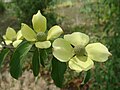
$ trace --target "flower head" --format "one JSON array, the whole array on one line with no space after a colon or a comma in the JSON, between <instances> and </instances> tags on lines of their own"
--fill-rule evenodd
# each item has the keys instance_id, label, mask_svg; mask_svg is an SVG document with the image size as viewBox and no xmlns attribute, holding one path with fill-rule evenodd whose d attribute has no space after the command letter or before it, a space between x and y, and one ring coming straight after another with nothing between
<instances>
[{"instance_id":1,"label":"flower head","mask_svg":"<svg viewBox=\"0 0 120 90\"><path fill-rule=\"evenodd\" d=\"M78 71L76 72L86 71L90 69L94 66L94 62L93 61L101 62L105 62L108 58L109 54L110 56L111 54L108 50L104 45L100 43L96 43L88 44L89 40L89 36L85 34L78 32L74 32L74 33L66 35L64 35L64 39L60 38L59 38L54 41L52 47L53 45L53 54L58 60L62 62L66 62L69 61L69 67L72 69Z\"/></svg>"},{"instance_id":2,"label":"flower head","mask_svg":"<svg viewBox=\"0 0 120 90\"><path fill-rule=\"evenodd\" d=\"M39 48L49 48L51 46L51 42L48 40L51 40L60 36L63 32L63 30L61 29L62 28L56 25L51 28L46 35L46 32L45 34L46 28L46 24L47 20L46 19L40 12L39 10L37 13L38 14L33 15L32 21L33 27L33 29L32 29L27 25L22 23L22 27L21 29L23 37L28 41L35 42L35 46Z\"/></svg>"},{"instance_id":3,"label":"flower head","mask_svg":"<svg viewBox=\"0 0 120 90\"><path fill-rule=\"evenodd\" d=\"M21 30L16 33L16 31L12 28L8 27L6 33L3 37L5 41L6 44L9 45L12 43L13 46L16 47L21 43L23 38L21 32Z\"/></svg>"}]
</instances>

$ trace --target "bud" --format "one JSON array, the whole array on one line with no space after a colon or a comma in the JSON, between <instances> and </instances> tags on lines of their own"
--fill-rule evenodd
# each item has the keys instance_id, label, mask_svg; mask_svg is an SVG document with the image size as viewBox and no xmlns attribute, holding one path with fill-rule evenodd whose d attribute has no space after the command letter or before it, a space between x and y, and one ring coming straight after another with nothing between
<instances>
[{"instance_id":1,"label":"bud","mask_svg":"<svg viewBox=\"0 0 120 90\"><path fill-rule=\"evenodd\" d=\"M39 32L37 35L37 40L40 41L46 41L47 37L45 33L43 32Z\"/></svg>"}]
</instances>

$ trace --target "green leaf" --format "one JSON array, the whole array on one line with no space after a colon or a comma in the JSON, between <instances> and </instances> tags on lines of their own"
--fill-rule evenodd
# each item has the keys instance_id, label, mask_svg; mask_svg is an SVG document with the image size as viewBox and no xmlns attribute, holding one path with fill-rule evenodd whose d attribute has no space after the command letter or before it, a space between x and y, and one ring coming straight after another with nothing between
<instances>
[{"instance_id":1,"label":"green leaf","mask_svg":"<svg viewBox=\"0 0 120 90\"><path fill-rule=\"evenodd\" d=\"M53 56L52 63L52 69L51 76L54 81L55 85L60 88L62 88L62 84L64 80L64 74L67 68L67 66L65 62L61 62L55 58Z\"/></svg>"},{"instance_id":2,"label":"green leaf","mask_svg":"<svg viewBox=\"0 0 120 90\"><path fill-rule=\"evenodd\" d=\"M83 82L82 83L82 84L86 84L89 80L91 76L91 74L90 70L86 72L84 78Z\"/></svg>"},{"instance_id":3,"label":"green leaf","mask_svg":"<svg viewBox=\"0 0 120 90\"><path fill-rule=\"evenodd\" d=\"M45 67L45 61L46 61L48 57L46 56L48 56L46 50L44 49L40 49L40 62L43 67Z\"/></svg>"},{"instance_id":4,"label":"green leaf","mask_svg":"<svg viewBox=\"0 0 120 90\"><path fill-rule=\"evenodd\" d=\"M9 52L10 51L7 47L6 49L2 49L2 50L0 54L0 69L1 67L1 66L5 58Z\"/></svg>"},{"instance_id":5,"label":"green leaf","mask_svg":"<svg viewBox=\"0 0 120 90\"><path fill-rule=\"evenodd\" d=\"M10 64L10 73L13 78L18 79L22 74L22 68L24 61L25 60L23 60L29 51L31 49L32 45L31 43L24 41L26 42L23 42L17 47L12 56Z\"/></svg>"},{"instance_id":6,"label":"green leaf","mask_svg":"<svg viewBox=\"0 0 120 90\"><path fill-rule=\"evenodd\" d=\"M40 69L40 53L38 48L36 48L33 55L32 64L32 68L34 76L38 76Z\"/></svg>"}]
</instances>

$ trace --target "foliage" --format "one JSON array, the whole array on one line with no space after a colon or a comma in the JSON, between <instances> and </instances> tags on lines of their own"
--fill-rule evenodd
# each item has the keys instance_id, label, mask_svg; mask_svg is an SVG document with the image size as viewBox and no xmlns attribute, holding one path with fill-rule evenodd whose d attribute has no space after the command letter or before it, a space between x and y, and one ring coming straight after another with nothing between
<instances>
[{"instance_id":1,"label":"foliage","mask_svg":"<svg viewBox=\"0 0 120 90\"><path fill-rule=\"evenodd\" d=\"M119 85L120 79L119 72L120 66L119 68L120 60L119 54L120 36L120 25L119 27L120 21L120 17L119 19L120 13L120 9L119 0L97 0L99 1L93 0L80 0L81 2L85 4L84 7L80 8L80 13L82 13L84 15L88 16L88 19L95 21L91 26L87 25L92 23L91 22L83 25L80 25L74 28L73 27L73 31L80 32L84 32L88 33L91 37L89 38L91 39L90 43L97 42L99 41L107 45L109 48L112 54L112 58L110 58L108 62L104 63L99 63L101 64L95 63L95 66L96 68L92 70L91 74L91 80L90 77L90 72L88 75L86 74L83 76L82 76L77 75L82 73L77 73L67 69L65 73L65 68L62 72L64 72L61 76L58 74L61 74L55 70L54 70L53 66L57 67L60 67L56 65L58 64L52 64L55 62L52 62L51 58L53 57L52 50L50 46L50 49L47 51L51 53L48 54L49 57L46 57L46 49L39 49L35 47L35 45L32 46L32 49L27 53L31 53L33 54L32 65L31 69L32 68L34 76L37 77L39 73L40 75L41 73L40 69L41 66L46 67L45 62L46 58L47 58L47 64L49 64L53 67L49 67L50 68L52 68L51 72L53 73L53 70L55 74L52 74L51 75L54 81L57 86L62 87L61 84L62 86L61 82L65 79L62 77L64 73L65 77L66 75L65 82L66 82L70 85L71 84L72 86L76 85L79 89L79 85L83 89L85 85L89 85L91 89L106 90L119 90L120 86ZM51 27L51 22L53 23L57 21L54 18L54 15L56 19L57 17L55 14L51 13L51 9L48 8L43 10L43 14L48 17L46 18L48 19L52 19L54 20L48 20L48 26ZM0 55L2 56L7 54L7 50L5 54L5 52L3 52L6 49L2 49L3 55L2 52ZM59 75L61 79L61 80L56 79L56 75ZM15 50L15 48L12 48L13 50L10 49L9 45L7 45L11 52ZM1 61L4 62L4 58L6 57L0 57L2 58ZM30 23L31 22L30 20L32 19L29 19L28 23ZM49 4L52 4L56 1L54 0L55 1ZM27 20L27 17L23 19ZM70 73L69 74L67 77L66 74ZM40 52L35 51L36 49ZM41 57L36 57L36 55L39 56ZM54 61L59 64L59 60L58 62ZM37 11L37 9L35 13L34 11L34 15ZM23 15L22 13L18 15ZM50 9L50 14L48 14L49 12ZM70 31L72 28L69 28ZM51 41L51 42L52 43L54 40ZM60 68L56 68L55 69L59 69ZM27 23L28 22L24 21L25 22ZM74 47L73 44L72 47ZM18 48L17 46L16 50ZM17 60L16 58L15 62ZM37 65L35 64L36 62L37 64ZM83 79L82 77L83 77L85 78ZM20 71L21 72L24 70ZM85 82L86 84L83 83Z\"/></svg>"},{"instance_id":2,"label":"foliage","mask_svg":"<svg viewBox=\"0 0 120 90\"><path fill-rule=\"evenodd\" d=\"M0 0L0 14L4 13L5 9L5 7L3 1Z\"/></svg>"},{"instance_id":3,"label":"foliage","mask_svg":"<svg viewBox=\"0 0 120 90\"><path fill-rule=\"evenodd\" d=\"M108 19L104 28L104 30L107 34L107 37L105 37L108 45L110 46L110 50L111 50L114 57L110 60L113 62L111 62L109 67L112 67L110 68L113 72L111 73L109 70L108 82L110 82L106 85L108 85L107 88L107 89L111 90L120 89L120 86L113 87L111 86L117 84L120 82L120 75L119 77L120 71L119 73L120 68L119 63L120 65L120 50L119 52L120 46L119 47L120 43L120 16L119 18L120 14L120 0L115 0L117 1L111 0L106 0L105 3L105 7L106 5L109 9L109 13L108 17L107 15ZM112 84L110 87L109 84L109 83Z\"/></svg>"},{"instance_id":4,"label":"foliage","mask_svg":"<svg viewBox=\"0 0 120 90\"><path fill-rule=\"evenodd\" d=\"M7 48L5 49L3 49L0 54L0 69L2 65L6 56L9 52L9 49Z\"/></svg>"},{"instance_id":5,"label":"foliage","mask_svg":"<svg viewBox=\"0 0 120 90\"><path fill-rule=\"evenodd\" d=\"M13 0L13 3L15 3L15 6L12 8L15 8L16 13L18 18L19 18L20 22L23 22L28 24L31 25L31 21L32 17L33 14L37 13L38 10L40 10L42 14L46 16L48 20L48 28L52 26L53 25L57 24L57 19L56 21L57 17L57 15L58 14L54 13L54 10L50 10L49 7L51 4L53 6L54 5L53 0ZM48 8L48 12L47 10Z\"/></svg>"},{"instance_id":6,"label":"foliage","mask_svg":"<svg viewBox=\"0 0 120 90\"><path fill-rule=\"evenodd\" d=\"M59 61L54 57L53 56L52 63L52 69L51 76L54 81L56 85L57 86L61 88L64 87L62 85L64 81L64 74L67 68L67 66L65 62L61 62Z\"/></svg>"},{"instance_id":7,"label":"foliage","mask_svg":"<svg viewBox=\"0 0 120 90\"><path fill-rule=\"evenodd\" d=\"M120 46L120 16L120 0L81 0L83 4L83 7L80 8L80 13L81 13L85 16L83 17L87 16L89 18L86 20L91 20L90 22L84 21L88 23L83 24L85 25L80 25L76 27L72 28L72 31L79 31L88 33L89 35L93 35L92 39L91 37L91 42L95 42L98 41L102 42L108 46L113 57L108 60L110 61L102 64L96 64L95 67L96 65L95 73L93 73L93 75L92 80L93 80L91 85L91 89L106 90L119 90L120 88L119 81L120 83L119 69L120 71L120 55L119 57L120 51L119 52ZM93 21L95 22L92 22ZM93 25L90 25L91 24Z\"/></svg>"},{"instance_id":8,"label":"foliage","mask_svg":"<svg viewBox=\"0 0 120 90\"><path fill-rule=\"evenodd\" d=\"M113 55L112 58L108 59L110 60L110 62L106 62L106 64L96 64L95 77L95 84L92 84L92 88L94 89L99 88L99 90L116 90L120 89L119 83L120 81L119 71L120 67L119 65L120 63L120 55L119 57L120 50L119 52L120 46L120 16L120 0L98 0L88 5L86 5L86 7L88 11L85 10L89 15L91 12L96 21L95 26L95 28L94 28L98 34L98 31L102 29L102 31L104 34L101 40L101 42L102 42L106 43L110 50ZM83 9L82 13L84 11ZM97 72L100 71L99 73Z\"/></svg>"},{"instance_id":9,"label":"foliage","mask_svg":"<svg viewBox=\"0 0 120 90\"><path fill-rule=\"evenodd\" d=\"M22 42L14 52L14 54L12 56L10 64L10 72L11 76L15 78L15 79L19 79L17 78L20 77L22 74L22 67L24 63L24 59L27 54L31 48L32 46L33 45L28 42Z\"/></svg>"}]
</instances>

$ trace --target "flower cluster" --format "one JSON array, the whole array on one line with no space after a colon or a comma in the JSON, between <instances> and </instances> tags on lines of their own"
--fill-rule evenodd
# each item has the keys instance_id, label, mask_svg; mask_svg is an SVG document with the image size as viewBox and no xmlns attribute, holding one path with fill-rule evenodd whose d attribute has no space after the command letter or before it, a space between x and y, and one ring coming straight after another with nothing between
<instances>
[{"instance_id":1,"label":"flower cluster","mask_svg":"<svg viewBox=\"0 0 120 90\"><path fill-rule=\"evenodd\" d=\"M86 71L94 67L94 63L93 61L101 62L105 62L111 54L108 50L103 44L99 43L90 43L89 45L89 36L83 33L79 32L74 32L71 34L64 35L64 38L58 38L63 32L62 28L60 26L56 25L50 28L46 34L47 26L47 22L46 18L42 15L40 11L38 11L37 14L33 15L32 20L32 24L33 28L30 28L27 24L23 23L22 23L20 31L16 32L13 28L8 27L6 33L3 37L4 41L6 44L7 45L12 45L16 48L24 39L30 42L36 46L37 48L41 49L45 49L51 47L51 44L53 48L53 56L58 60L61 62L68 62L69 68L78 72L85 71ZM50 42L53 40L54 40L53 43ZM2 48L1 44L0 47L1 48ZM4 44L3 41L2 44Z\"/></svg>"}]
</instances>

